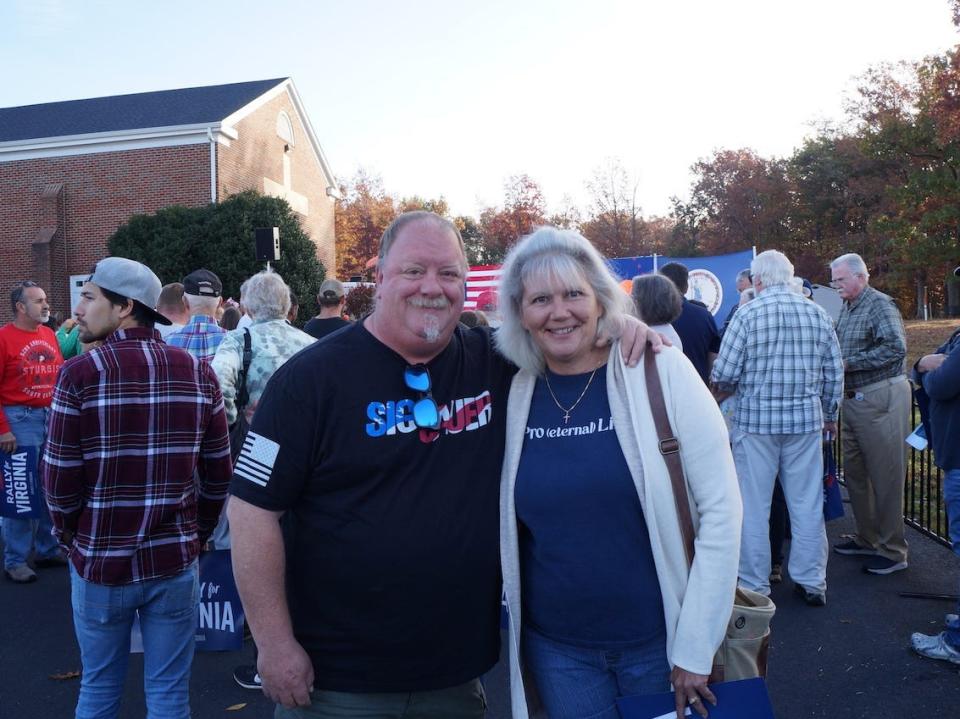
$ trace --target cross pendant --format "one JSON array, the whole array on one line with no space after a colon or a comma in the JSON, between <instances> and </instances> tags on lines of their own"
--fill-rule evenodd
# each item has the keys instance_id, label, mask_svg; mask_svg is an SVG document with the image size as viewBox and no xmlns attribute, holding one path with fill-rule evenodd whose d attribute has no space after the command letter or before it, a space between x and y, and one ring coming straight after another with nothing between
<instances>
[{"instance_id":1,"label":"cross pendant","mask_svg":"<svg viewBox=\"0 0 960 719\"><path fill-rule=\"evenodd\" d=\"M565 425L568 423L570 416L569 412L565 412L564 415L563 420Z\"/></svg>"}]
</instances>

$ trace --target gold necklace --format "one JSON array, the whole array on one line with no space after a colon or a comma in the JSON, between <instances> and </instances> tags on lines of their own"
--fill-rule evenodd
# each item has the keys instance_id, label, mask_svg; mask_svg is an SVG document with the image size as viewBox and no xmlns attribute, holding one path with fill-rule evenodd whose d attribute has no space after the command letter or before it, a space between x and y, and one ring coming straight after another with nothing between
<instances>
[{"instance_id":1,"label":"gold necklace","mask_svg":"<svg viewBox=\"0 0 960 719\"><path fill-rule=\"evenodd\" d=\"M544 376L548 390L557 407L564 413L563 418L565 426L568 422L570 417L570 413L575 409L584 397L591 384L593 379L599 368L598 366L591 374L585 387L575 402L568 409L561 405L553 391L549 381L549 372L545 372Z\"/></svg>"}]
</instances>

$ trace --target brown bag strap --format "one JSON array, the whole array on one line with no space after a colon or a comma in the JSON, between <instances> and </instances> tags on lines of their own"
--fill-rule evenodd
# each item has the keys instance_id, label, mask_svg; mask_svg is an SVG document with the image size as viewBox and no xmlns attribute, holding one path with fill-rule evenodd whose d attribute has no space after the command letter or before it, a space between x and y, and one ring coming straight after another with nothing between
<instances>
[{"instance_id":1,"label":"brown bag strap","mask_svg":"<svg viewBox=\"0 0 960 719\"><path fill-rule=\"evenodd\" d=\"M679 453L680 446L668 419L661 383L655 362L655 356L649 344L644 353L644 368L649 400L659 441L659 450L664 459L670 476L678 518L683 539L688 566L692 565L695 551L694 546L695 535L683 471Z\"/></svg>"}]
</instances>

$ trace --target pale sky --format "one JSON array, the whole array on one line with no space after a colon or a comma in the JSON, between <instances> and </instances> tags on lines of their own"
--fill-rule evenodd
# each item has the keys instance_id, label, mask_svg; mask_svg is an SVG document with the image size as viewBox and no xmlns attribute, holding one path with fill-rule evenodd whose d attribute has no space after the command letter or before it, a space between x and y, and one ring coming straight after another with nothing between
<instances>
[{"instance_id":1,"label":"pale sky","mask_svg":"<svg viewBox=\"0 0 960 719\"><path fill-rule=\"evenodd\" d=\"M639 181L639 198L645 215L667 213L670 195L688 196L691 164L716 149L749 147L765 156L788 156L820 119L842 120L843 96L854 87L853 78L877 63L921 59L959 43L946 0L812 0L801 3L743 0L707 1L531 0L348 2L272 0L131 2L127 0L0 0L0 107L290 76L294 80L326 155L339 178L351 178L359 166L382 176L386 190L397 195L445 196L455 214L477 214L482 207L501 203L505 179L526 172L540 183L552 210L568 195L585 210L585 184L603 162L616 157Z\"/></svg>"}]
</instances>

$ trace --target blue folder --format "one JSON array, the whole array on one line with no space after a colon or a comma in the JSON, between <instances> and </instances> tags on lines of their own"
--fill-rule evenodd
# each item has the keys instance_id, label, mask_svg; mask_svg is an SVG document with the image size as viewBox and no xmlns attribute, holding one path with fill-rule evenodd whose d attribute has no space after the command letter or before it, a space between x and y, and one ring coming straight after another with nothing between
<instances>
[{"instance_id":1,"label":"blue folder","mask_svg":"<svg viewBox=\"0 0 960 719\"><path fill-rule=\"evenodd\" d=\"M717 707L708 705L709 719L775 719L765 683L762 677L710 685L711 690L717 698ZM675 717L675 695L671 692L662 694L624 697L617 700L618 708L622 719L652 719L670 712L671 717ZM694 711L690 716L699 717Z\"/></svg>"}]
</instances>

